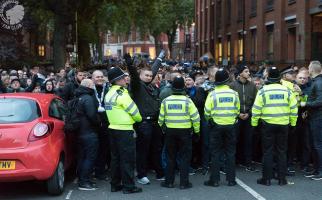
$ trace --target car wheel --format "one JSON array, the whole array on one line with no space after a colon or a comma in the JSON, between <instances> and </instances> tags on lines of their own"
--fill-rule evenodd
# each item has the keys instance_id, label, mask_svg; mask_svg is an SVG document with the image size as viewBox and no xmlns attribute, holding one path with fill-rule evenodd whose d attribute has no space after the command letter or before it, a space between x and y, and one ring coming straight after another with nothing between
<instances>
[{"instance_id":1,"label":"car wheel","mask_svg":"<svg viewBox=\"0 0 322 200\"><path fill-rule=\"evenodd\" d=\"M58 195L62 193L64 189L65 180L64 165L63 161L61 158L56 169L53 175L50 179L47 180L47 190L49 194L54 195Z\"/></svg>"}]
</instances>

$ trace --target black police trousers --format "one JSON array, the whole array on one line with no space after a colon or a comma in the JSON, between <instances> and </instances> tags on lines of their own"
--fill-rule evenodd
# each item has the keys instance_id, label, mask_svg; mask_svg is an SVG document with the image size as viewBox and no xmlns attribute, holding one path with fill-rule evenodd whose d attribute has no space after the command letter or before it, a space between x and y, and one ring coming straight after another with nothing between
<instances>
[{"instance_id":1,"label":"black police trousers","mask_svg":"<svg viewBox=\"0 0 322 200\"><path fill-rule=\"evenodd\" d=\"M122 185L125 190L132 190L135 186L134 180L135 158L135 151L136 147L134 135L134 130L119 130L109 129L110 135L111 159L111 185L115 187Z\"/></svg>"},{"instance_id":2,"label":"black police trousers","mask_svg":"<svg viewBox=\"0 0 322 200\"><path fill-rule=\"evenodd\" d=\"M180 186L186 186L189 182L189 170L192 152L192 129L175 129L167 128L166 132L165 141L165 146L166 154L168 161L166 168L165 175L165 184L173 184L175 179L175 172L177 154L179 157L179 161L180 179Z\"/></svg>"},{"instance_id":3,"label":"black police trousers","mask_svg":"<svg viewBox=\"0 0 322 200\"><path fill-rule=\"evenodd\" d=\"M262 139L263 161L263 165L262 178L268 180L272 179L273 175L274 157L276 158L277 170L278 179L285 179L287 168L287 155L288 133L288 125L278 125L270 124L263 122L262 133Z\"/></svg>"},{"instance_id":4,"label":"black police trousers","mask_svg":"<svg viewBox=\"0 0 322 200\"><path fill-rule=\"evenodd\" d=\"M215 123L211 124L210 134L209 139L210 137L210 153L211 157L210 176L210 181L215 182L220 182L220 169L221 163L220 159L223 152L226 157L226 161L225 165L226 169L226 181L235 181L235 175L236 177L235 168L235 164L236 142L236 131L235 129L236 125L219 125Z\"/></svg>"},{"instance_id":5,"label":"black police trousers","mask_svg":"<svg viewBox=\"0 0 322 200\"><path fill-rule=\"evenodd\" d=\"M140 123L138 123L136 128L138 137L136 141L137 147L137 163L136 163L138 175L137 177L140 179L147 176L148 165L149 155L152 162L152 166L156 173L156 178L161 178L165 175L161 166L161 156L163 145L163 135L160 127L156 121L143 121Z\"/></svg>"}]
</instances>

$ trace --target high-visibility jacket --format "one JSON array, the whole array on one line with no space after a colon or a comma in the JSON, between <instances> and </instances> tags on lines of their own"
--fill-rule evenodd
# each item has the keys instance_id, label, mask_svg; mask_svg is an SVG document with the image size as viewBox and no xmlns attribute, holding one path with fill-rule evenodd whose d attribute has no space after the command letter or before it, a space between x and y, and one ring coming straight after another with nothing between
<instances>
[{"instance_id":1,"label":"high-visibility jacket","mask_svg":"<svg viewBox=\"0 0 322 200\"><path fill-rule=\"evenodd\" d=\"M177 129L184 128L189 128L193 127L194 131L197 135L200 131L200 117L198 111L196 107L191 99L183 95L171 95L163 100L161 104L161 107L158 122L161 128L163 124L165 124L167 128L175 128L173 129L179 128Z\"/></svg>"},{"instance_id":2,"label":"high-visibility jacket","mask_svg":"<svg viewBox=\"0 0 322 200\"><path fill-rule=\"evenodd\" d=\"M219 85L221 86L216 86L212 92L208 94L206 101L204 110L205 112L205 116L207 120L211 120L212 119L216 124L223 125L231 125L235 124L238 116L240 112L240 104L239 97L237 92L229 88L229 86L225 85Z\"/></svg>"},{"instance_id":3,"label":"high-visibility jacket","mask_svg":"<svg viewBox=\"0 0 322 200\"><path fill-rule=\"evenodd\" d=\"M136 105L129 95L128 90L122 87L117 85L113 85L108 92L105 97L105 108L108 119L110 124L109 127L110 129L121 130L133 130L133 125L135 122L139 122L143 120Z\"/></svg>"},{"instance_id":4,"label":"high-visibility jacket","mask_svg":"<svg viewBox=\"0 0 322 200\"><path fill-rule=\"evenodd\" d=\"M293 92L298 103L298 107L299 106L300 100L300 94L299 92L295 90L295 84L291 82L285 80L281 80L281 84L285 86L292 92Z\"/></svg>"},{"instance_id":5,"label":"high-visibility jacket","mask_svg":"<svg viewBox=\"0 0 322 200\"><path fill-rule=\"evenodd\" d=\"M254 104L252 108L252 117L251 122L252 126L258 126L258 120L261 119L266 122L270 124L282 125L286 125L290 124L295 127L298 115L297 113L298 111L297 101L293 92L290 91L287 87L280 84L270 84L264 86L257 94Z\"/></svg>"}]
</instances>

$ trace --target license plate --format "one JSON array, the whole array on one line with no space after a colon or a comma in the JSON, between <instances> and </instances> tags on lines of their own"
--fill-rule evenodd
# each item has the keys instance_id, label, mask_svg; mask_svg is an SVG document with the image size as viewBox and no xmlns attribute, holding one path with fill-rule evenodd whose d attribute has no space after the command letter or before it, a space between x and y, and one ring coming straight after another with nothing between
<instances>
[{"instance_id":1,"label":"license plate","mask_svg":"<svg viewBox=\"0 0 322 200\"><path fill-rule=\"evenodd\" d=\"M15 163L16 165L15 161L0 161L0 170L14 170L15 168Z\"/></svg>"}]
</instances>

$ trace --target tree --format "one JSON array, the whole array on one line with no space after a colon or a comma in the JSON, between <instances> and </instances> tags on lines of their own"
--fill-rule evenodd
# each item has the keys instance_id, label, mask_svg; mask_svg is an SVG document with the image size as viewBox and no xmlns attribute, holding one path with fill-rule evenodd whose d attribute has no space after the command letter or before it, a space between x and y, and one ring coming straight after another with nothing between
<instances>
[{"instance_id":1,"label":"tree","mask_svg":"<svg viewBox=\"0 0 322 200\"><path fill-rule=\"evenodd\" d=\"M193 20L194 16L194 0L159 0L157 1L149 2L149 12L146 12L146 15L140 16L143 23L141 24L143 28L148 30L151 35L155 38L155 44L157 48L159 46L158 42L158 38L161 33L166 33L168 37L168 44L170 53L172 52L174 40L176 35L176 31L178 27L182 27L186 25L189 27Z\"/></svg>"}]
</instances>

